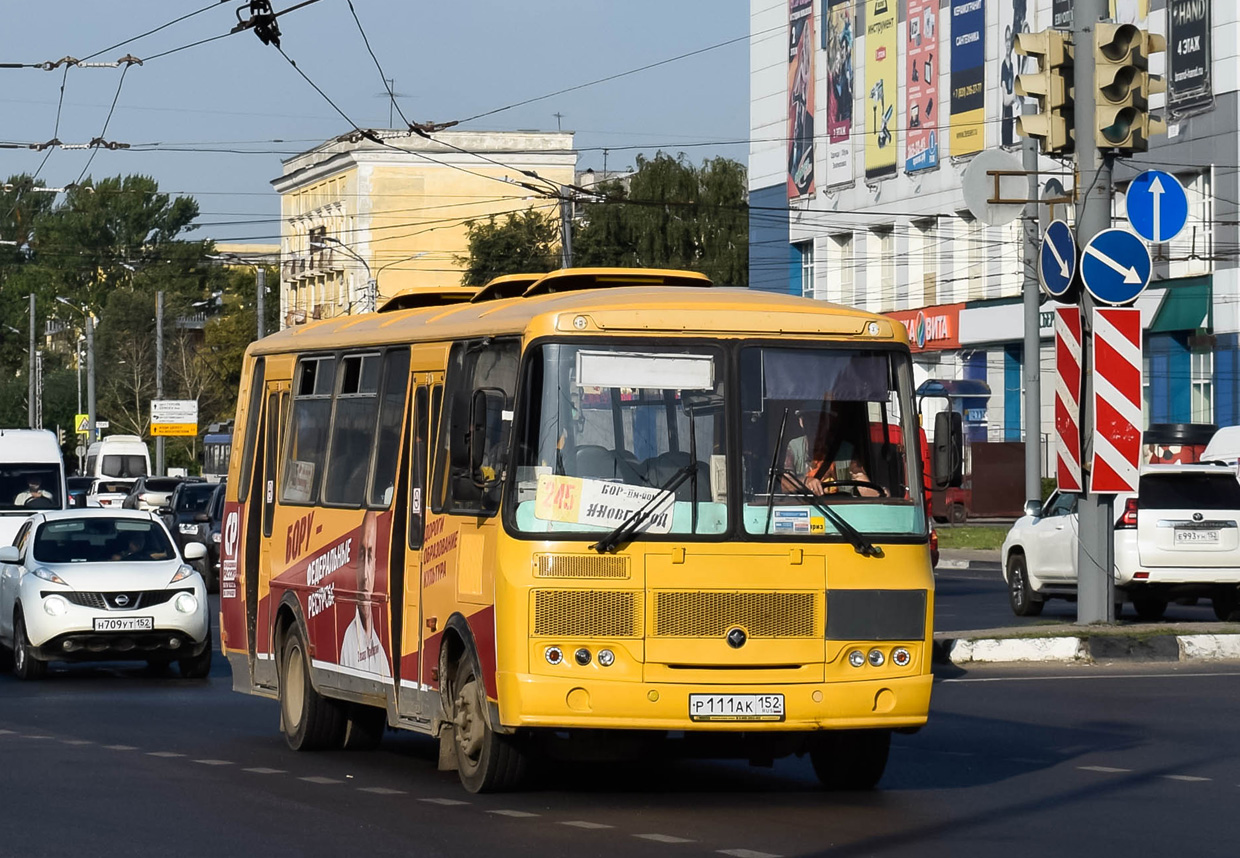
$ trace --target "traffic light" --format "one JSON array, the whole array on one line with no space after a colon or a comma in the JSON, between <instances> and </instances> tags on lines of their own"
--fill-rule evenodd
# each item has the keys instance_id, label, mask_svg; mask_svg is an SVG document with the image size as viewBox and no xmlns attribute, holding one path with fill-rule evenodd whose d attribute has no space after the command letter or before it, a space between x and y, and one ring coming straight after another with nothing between
<instances>
[{"instance_id":1,"label":"traffic light","mask_svg":"<svg viewBox=\"0 0 1240 858\"><path fill-rule=\"evenodd\" d=\"M1144 31L1131 24L1098 23L1094 36L1095 83L1095 142L1098 148L1128 152L1146 152L1151 133L1165 133L1166 127L1163 119L1149 115L1149 98L1151 94L1165 92L1165 83L1161 77L1149 74L1149 54L1165 51L1166 43L1162 36Z\"/></svg>"},{"instance_id":2,"label":"traffic light","mask_svg":"<svg viewBox=\"0 0 1240 858\"><path fill-rule=\"evenodd\" d=\"M58 444L62 447L66 444L66 434L64 429L58 426L56 431L57 431Z\"/></svg>"},{"instance_id":3,"label":"traffic light","mask_svg":"<svg viewBox=\"0 0 1240 858\"><path fill-rule=\"evenodd\" d=\"M1075 149L1073 113L1073 45L1070 33L1049 29L1034 33L1017 33L1015 50L1020 55L1035 58L1040 66L1037 72L1017 75L1014 87L1015 95L1036 98L1038 103L1038 113L1017 117L1017 134L1038 139L1043 154L1067 155Z\"/></svg>"}]
</instances>

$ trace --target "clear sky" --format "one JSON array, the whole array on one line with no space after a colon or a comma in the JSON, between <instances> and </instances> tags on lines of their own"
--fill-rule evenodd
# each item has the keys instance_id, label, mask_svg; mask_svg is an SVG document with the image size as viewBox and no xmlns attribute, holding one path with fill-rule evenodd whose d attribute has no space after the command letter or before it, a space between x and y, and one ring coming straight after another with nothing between
<instances>
[{"instance_id":1,"label":"clear sky","mask_svg":"<svg viewBox=\"0 0 1240 858\"><path fill-rule=\"evenodd\" d=\"M414 122L459 120L694 52L694 56L462 123L467 130L562 129L575 132L580 168L603 168L629 167L638 152L684 152L693 162L718 155L746 161L748 126L748 3L738 0L560 0L421 2L414 0L352 0L354 8L407 117ZM103 139L134 144L161 144L156 151L97 151L87 175L149 174L166 190L197 197L202 213L196 237L274 242L278 235L278 201L269 181L281 174L280 160L350 129L347 123L277 52L248 31L129 67L123 79L115 68L0 69L0 142L40 143L53 138L62 78L64 90L57 137L65 143L83 143L101 135L114 96L118 99ZM114 61L128 53L142 59L229 31L249 3L235 0L212 5L209 0L42 0L7 3L0 29L0 62L34 63L89 55L207 6L212 8L131 44L102 52L94 61ZM321 0L279 18L282 49L354 122L364 128L388 128L389 101L346 0ZM39 175L51 188L74 182L85 167L90 151L52 150ZM0 176L34 172L48 153L0 148ZM277 12L299 0L273 0ZM203 151L240 149L244 154Z\"/></svg>"}]
</instances>

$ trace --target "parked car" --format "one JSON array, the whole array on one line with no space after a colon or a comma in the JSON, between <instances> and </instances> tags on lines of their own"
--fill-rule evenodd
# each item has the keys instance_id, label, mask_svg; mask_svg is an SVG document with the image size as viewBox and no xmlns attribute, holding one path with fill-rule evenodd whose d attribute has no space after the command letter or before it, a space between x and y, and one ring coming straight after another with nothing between
<instances>
[{"instance_id":1,"label":"parked car","mask_svg":"<svg viewBox=\"0 0 1240 858\"><path fill-rule=\"evenodd\" d=\"M208 546L210 520L209 507L219 484L195 481L184 481L177 486L173 493L168 506L160 508L159 513L181 549L194 542ZM210 589L212 581L208 557L204 557L195 564Z\"/></svg>"},{"instance_id":2,"label":"parked car","mask_svg":"<svg viewBox=\"0 0 1240 858\"><path fill-rule=\"evenodd\" d=\"M1115 554L1114 574L1117 598L1131 601L1139 618L1149 621L1161 619L1169 602L1180 598L1209 597L1219 619L1240 618L1240 484L1231 468L1215 465L1152 465L1141 468L1137 493L1116 495ZM1039 615L1047 598L1076 598L1078 553L1077 494L1056 491L1037 512L1031 511L1012 526L1001 549L1009 598L1013 612L1020 616Z\"/></svg>"},{"instance_id":3,"label":"parked car","mask_svg":"<svg viewBox=\"0 0 1240 858\"><path fill-rule=\"evenodd\" d=\"M227 479L216 484L216 490L212 497L208 510L209 521L207 525L208 532L206 542L208 553L207 563L210 575L206 576L212 592L218 591L220 579L220 556L221 530L224 514Z\"/></svg>"},{"instance_id":4,"label":"parked car","mask_svg":"<svg viewBox=\"0 0 1240 858\"><path fill-rule=\"evenodd\" d=\"M90 491L87 496L87 506L121 508L129 494L134 484L134 480L119 480L106 478L94 480Z\"/></svg>"},{"instance_id":5,"label":"parked car","mask_svg":"<svg viewBox=\"0 0 1240 858\"><path fill-rule=\"evenodd\" d=\"M204 558L205 548L189 545L183 558L161 521L151 513L106 509L48 511L32 516L23 524L13 545L0 548L0 647L11 651L14 671L20 679L41 679L51 661L144 660L154 664L177 662L183 677L199 679L208 675L211 662L207 593L201 575L185 562Z\"/></svg>"},{"instance_id":6,"label":"parked car","mask_svg":"<svg viewBox=\"0 0 1240 858\"><path fill-rule=\"evenodd\" d=\"M82 508L88 505L88 494L95 480L90 477L75 476L66 478L66 488L69 507Z\"/></svg>"},{"instance_id":7,"label":"parked car","mask_svg":"<svg viewBox=\"0 0 1240 858\"><path fill-rule=\"evenodd\" d=\"M125 509L152 511L168 506L172 495L181 479L173 477L153 477L147 476L136 479L132 485L129 493L122 505Z\"/></svg>"}]
</instances>

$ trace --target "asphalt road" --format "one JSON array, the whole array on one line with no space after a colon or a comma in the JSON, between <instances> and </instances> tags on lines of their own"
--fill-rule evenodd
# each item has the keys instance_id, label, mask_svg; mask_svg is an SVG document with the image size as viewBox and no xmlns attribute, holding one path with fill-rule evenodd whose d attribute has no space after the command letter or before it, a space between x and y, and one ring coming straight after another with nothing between
<instances>
[{"instance_id":1,"label":"asphalt road","mask_svg":"<svg viewBox=\"0 0 1240 858\"><path fill-rule=\"evenodd\" d=\"M1063 599L1052 599L1046 602L1042 614L1035 617L1018 617L1011 610L1002 573L997 562L992 565L973 566L968 569L936 569L935 616L934 627L936 632L979 630L1044 625L1048 623L1075 623L1077 603ZM1163 623L1216 622L1210 601L1204 598L1191 605L1173 603L1168 606ZM1131 604L1125 604L1120 620L1136 622L1136 617Z\"/></svg>"},{"instance_id":2,"label":"asphalt road","mask_svg":"<svg viewBox=\"0 0 1240 858\"><path fill-rule=\"evenodd\" d=\"M875 792L833 794L820 791L807 760L779 760L773 769L755 769L739 763L647 761L644 765L559 767L525 793L470 797L451 774L436 772L434 744L407 734L388 733L381 748L371 752L300 754L287 750L278 732L275 703L234 693L222 660L207 681L189 681L118 665L58 667L42 682L27 684L0 676L0 751L3 791L0 856L122 855L237 856L599 856L916 856L1234 855L1234 805L1240 794L1240 734L1233 728L1240 705L1240 665L1184 668L1173 666L963 670L949 667L935 687L931 724L918 734L896 736L886 777Z\"/></svg>"}]
</instances>

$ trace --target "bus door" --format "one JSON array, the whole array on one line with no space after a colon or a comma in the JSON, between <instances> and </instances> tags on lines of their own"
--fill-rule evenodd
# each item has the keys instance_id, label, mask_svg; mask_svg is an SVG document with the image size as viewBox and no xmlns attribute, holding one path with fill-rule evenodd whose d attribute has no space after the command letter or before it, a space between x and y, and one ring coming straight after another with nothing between
<instances>
[{"instance_id":1,"label":"bus door","mask_svg":"<svg viewBox=\"0 0 1240 858\"><path fill-rule=\"evenodd\" d=\"M398 709L402 718L428 722L433 712L427 700L427 678L420 653L426 633L422 594L425 572L435 561L424 562L424 550L427 546L426 527L430 465L442 395L443 372L414 371L408 453L406 457L408 494L407 553L401 583L393 585L393 650L399 653Z\"/></svg>"},{"instance_id":2,"label":"bus door","mask_svg":"<svg viewBox=\"0 0 1240 858\"><path fill-rule=\"evenodd\" d=\"M276 483L279 471L279 462L284 436L285 423L291 386L289 381L271 381L266 386L262 422L261 476L256 506L261 512L262 542L265 548L260 554L258 574L255 578L258 591L246 607L252 612L256 612L250 638L255 643L254 654L255 658L254 673L256 684L275 687L277 680L274 643L271 639L271 613L270 582L274 574L272 567L274 548L272 541L276 502Z\"/></svg>"}]
</instances>

